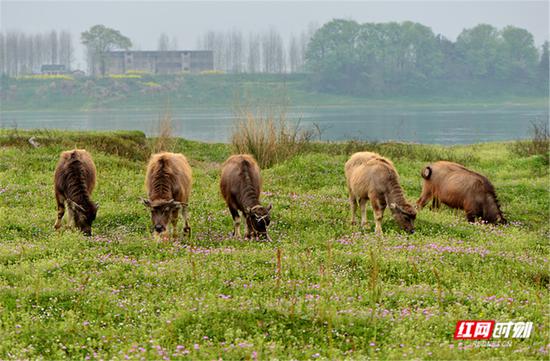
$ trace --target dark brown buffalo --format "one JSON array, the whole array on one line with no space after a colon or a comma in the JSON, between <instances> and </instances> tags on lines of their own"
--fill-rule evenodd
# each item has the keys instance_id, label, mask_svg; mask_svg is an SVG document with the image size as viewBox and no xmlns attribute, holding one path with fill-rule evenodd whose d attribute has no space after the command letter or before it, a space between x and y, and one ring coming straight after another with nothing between
<instances>
[{"instance_id":1,"label":"dark brown buffalo","mask_svg":"<svg viewBox=\"0 0 550 361\"><path fill-rule=\"evenodd\" d=\"M149 161L146 174L145 184L148 194L148 199L144 199L143 202L151 211L151 218L155 234L162 235L167 232L168 224L172 223L172 237L177 239L177 226L179 211L181 210L185 224L183 233L190 234L191 230L189 223L188 203L191 191L192 181L192 171L186 158L182 154L176 153L163 152L152 155Z\"/></svg>"},{"instance_id":2,"label":"dark brown buffalo","mask_svg":"<svg viewBox=\"0 0 550 361\"><path fill-rule=\"evenodd\" d=\"M452 208L465 210L468 222L474 222L476 218L480 218L484 221L490 223L505 223L507 222L502 213L500 207L494 188L490 181L482 175L470 170L459 164L446 161L438 161L427 166L423 169L421 175L424 179L422 193L417 202L417 207L420 209L426 205L432 198L435 204L442 203Z\"/></svg>"},{"instance_id":3,"label":"dark brown buffalo","mask_svg":"<svg viewBox=\"0 0 550 361\"><path fill-rule=\"evenodd\" d=\"M261 184L260 169L253 157L245 154L235 155L228 158L222 167L220 186L222 195L231 213L234 223L234 236L240 237L240 220L239 211L243 214L246 220L246 238L256 237L260 235L270 239L267 233L267 228L270 222L270 216L271 204L267 207L263 207L260 203L259 199L261 190Z\"/></svg>"},{"instance_id":4,"label":"dark brown buffalo","mask_svg":"<svg viewBox=\"0 0 550 361\"><path fill-rule=\"evenodd\" d=\"M96 178L96 169L91 156L86 150L76 149L75 150L62 152L54 174L54 180L55 196L57 204L57 219L55 223L55 229L59 229L65 212L65 203L67 206L69 214L69 223L77 227L86 235L91 235L91 226L96 217L98 206L91 199L91 195L95 186Z\"/></svg>"},{"instance_id":5,"label":"dark brown buffalo","mask_svg":"<svg viewBox=\"0 0 550 361\"><path fill-rule=\"evenodd\" d=\"M370 198L374 213L375 221L375 231L379 234L383 233L381 225L384 210L388 205L394 217L402 229L410 233L414 233L414 223L416 216L416 211L406 200L399 182L399 176L392 162L376 153L368 152L360 152L352 155L345 165L345 173L349 194L349 199L351 210L351 222L355 225L355 215L357 207L357 202L359 202L361 209L361 227L367 226L367 221L366 202Z\"/></svg>"}]
</instances>

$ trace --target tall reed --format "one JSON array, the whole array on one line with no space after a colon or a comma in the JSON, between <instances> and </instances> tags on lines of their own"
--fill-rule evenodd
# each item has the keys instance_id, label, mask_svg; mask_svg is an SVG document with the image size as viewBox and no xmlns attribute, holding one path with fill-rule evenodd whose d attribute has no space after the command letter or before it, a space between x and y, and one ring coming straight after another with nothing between
<instances>
[{"instance_id":1,"label":"tall reed","mask_svg":"<svg viewBox=\"0 0 550 361\"><path fill-rule=\"evenodd\" d=\"M173 135L174 131L173 124L172 115L171 111L165 109L159 116L156 126L155 132L157 136L156 136L152 145L152 154L165 151L174 151L175 145L176 143Z\"/></svg>"},{"instance_id":2,"label":"tall reed","mask_svg":"<svg viewBox=\"0 0 550 361\"><path fill-rule=\"evenodd\" d=\"M235 113L236 119L231 138L231 142L236 153L245 153L252 154L256 159L262 168L269 167L277 163L285 160L303 151L313 136L313 132L301 128L299 124L292 125L287 120L287 113L285 107L278 107L272 108L268 107L261 109L251 110L248 108L238 108Z\"/></svg>"}]
</instances>

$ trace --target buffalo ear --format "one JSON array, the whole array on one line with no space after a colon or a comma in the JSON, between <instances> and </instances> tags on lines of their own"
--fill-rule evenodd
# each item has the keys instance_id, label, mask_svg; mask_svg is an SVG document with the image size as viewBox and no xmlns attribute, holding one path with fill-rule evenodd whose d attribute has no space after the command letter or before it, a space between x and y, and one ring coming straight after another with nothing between
<instances>
[{"instance_id":1,"label":"buffalo ear","mask_svg":"<svg viewBox=\"0 0 550 361\"><path fill-rule=\"evenodd\" d=\"M142 203L147 207L150 208L151 206L151 204L150 200L142 198L141 199Z\"/></svg>"},{"instance_id":2,"label":"buffalo ear","mask_svg":"<svg viewBox=\"0 0 550 361\"><path fill-rule=\"evenodd\" d=\"M271 211L273 206L272 207L272 203L269 203L269 204L266 209L268 213Z\"/></svg>"}]
</instances>

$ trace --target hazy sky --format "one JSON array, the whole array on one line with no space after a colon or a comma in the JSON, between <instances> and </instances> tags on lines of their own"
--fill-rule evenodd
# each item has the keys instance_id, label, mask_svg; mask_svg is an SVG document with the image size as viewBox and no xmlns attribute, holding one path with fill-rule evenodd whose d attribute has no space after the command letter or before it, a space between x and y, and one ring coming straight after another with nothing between
<instances>
[{"instance_id":1,"label":"hazy sky","mask_svg":"<svg viewBox=\"0 0 550 361\"><path fill-rule=\"evenodd\" d=\"M54 29L72 31L77 52L75 65L84 68L79 40L79 33L96 24L103 24L117 29L130 38L138 49L156 49L158 36L163 32L177 37L179 48L195 49L197 37L208 30L229 30L235 28L243 31L245 35L250 32L261 32L271 26L276 27L286 39L291 33L299 34L312 21L320 25L334 18L347 18L360 22L415 21L431 27L435 33L440 33L453 40L464 29L485 22L501 28L509 24L524 28L533 33L537 46L549 38L549 1L390 1L382 2L370 1L342 2L330 1L326 2L312 1L295 2L291 1L264 2L260 1L236 2L232 1L202 2L173 1L169 2L137 1L10 1L0 0L0 25L2 30L18 30L26 32L42 32Z\"/></svg>"}]
</instances>

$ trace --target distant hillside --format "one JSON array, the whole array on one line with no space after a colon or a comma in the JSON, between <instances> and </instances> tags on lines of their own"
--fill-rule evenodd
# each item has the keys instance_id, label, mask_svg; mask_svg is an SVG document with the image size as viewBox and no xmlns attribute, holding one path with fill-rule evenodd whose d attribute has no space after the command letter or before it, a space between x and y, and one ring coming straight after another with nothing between
<instances>
[{"instance_id":1,"label":"distant hillside","mask_svg":"<svg viewBox=\"0 0 550 361\"><path fill-rule=\"evenodd\" d=\"M547 102L546 98L524 89L495 88L466 84L436 91L431 95L415 95L392 97L358 97L320 93L311 90L308 86L309 80L306 74L215 74L164 76L155 76L139 74L127 75L100 79L38 76L18 79L3 77L0 82L0 97L3 111L18 110L83 110L106 109L160 109L166 107L177 108L231 107L254 104L281 104L293 106L358 105L389 102L405 102L435 105L443 104L500 103L508 102L543 105Z\"/></svg>"}]
</instances>

